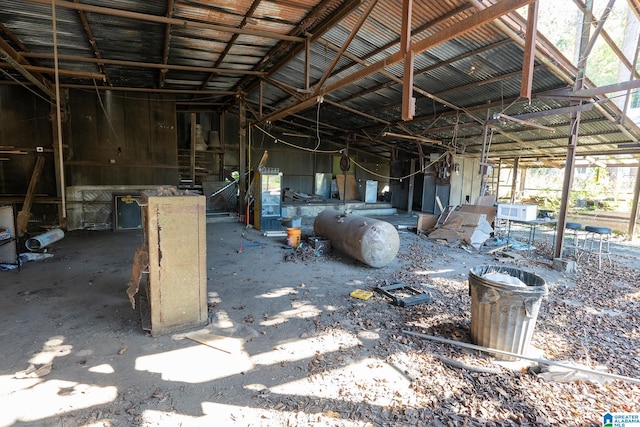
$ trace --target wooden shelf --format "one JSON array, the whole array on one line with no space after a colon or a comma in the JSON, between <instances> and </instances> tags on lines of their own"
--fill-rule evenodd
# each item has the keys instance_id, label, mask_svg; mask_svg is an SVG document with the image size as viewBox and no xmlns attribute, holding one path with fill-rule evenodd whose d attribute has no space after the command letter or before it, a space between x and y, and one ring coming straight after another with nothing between
<instances>
[{"instance_id":1,"label":"wooden shelf","mask_svg":"<svg viewBox=\"0 0 640 427\"><path fill-rule=\"evenodd\" d=\"M191 149L178 149L178 156L179 172L181 181L191 180L192 176L196 179L192 184L192 187L200 186L205 177L210 176L214 176L220 180L223 174L224 154L224 150L220 149L216 150L196 150L194 154L195 165L192 168L191 159Z\"/></svg>"}]
</instances>

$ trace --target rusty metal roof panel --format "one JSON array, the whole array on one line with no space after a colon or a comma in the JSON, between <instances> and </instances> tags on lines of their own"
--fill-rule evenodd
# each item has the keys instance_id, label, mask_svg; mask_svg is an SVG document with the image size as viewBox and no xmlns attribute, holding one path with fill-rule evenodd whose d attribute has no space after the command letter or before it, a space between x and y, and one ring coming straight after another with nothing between
<instances>
[{"instance_id":1,"label":"rusty metal roof panel","mask_svg":"<svg viewBox=\"0 0 640 427\"><path fill-rule=\"evenodd\" d=\"M3 0L0 4L0 22L25 46L32 52L36 53L53 54L54 43L53 38L53 27L51 15L52 10L50 6L29 3L25 3ZM61 8L57 9L56 29L58 51L59 55L94 55L88 43L82 27L78 20L75 12ZM97 71L95 66L83 64L68 65L69 69L81 71L93 72ZM22 50L10 41L9 43L17 52Z\"/></svg>"},{"instance_id":2,"label":"rusty metal roof panel","mask_svg":"<svg viewBox=\"0 0 640 427\"><path fill-rule=\"evenodd\" d=\"M401 121L403 62L397 62L356 81L342 80L398 52L402 23L402 0L379 0L357 33L352 33L370 3L341 0L218 0L175 0L172 10L166 10L167 2L130 0L83 0L77 3L67 2L57 8L59 27L59 54L81 57L86 61L61 60L59 65L66 70L93 73L105 72L115 86L163 89L241 91L254 103L262 99L266 112L286 106L311 96L305 90L305 55L302 43L282 40L287 35L320 37L310 47L310 83L312 88L323 76L336 57L336 49L346 46L346 55L338 60L324 86L342 82L339 88L326 95L327 102L319 106L320 114L328 129L338 128L355 133L365 129L375 134L389 122L395 132L407 129L450 143L456 139L475 151L482 140L483 126L474 120L505 109L505 114L520 116L569 106L569 102L542 98L512 102L519 97L523 49L496 25L486 24L444 42L437 40L431 48L414 57L416 118L407 122ZM53 67L50 7L25 0L0 0L0 22L9 30L0 32L0 37L18 52L24 47L41 57L25 56L33 65ZM562 152L570 129L568 113L531 117L532 122L557 129L553 137L541 130L515 123L500 124L500 129L523 143L496 132L493 136L496 152L512 156L537 150L544 154ZM473 3L462 0L414 1L411 25L413 44L436 36L443 30L472 17L477 10ZM612 123L598 106L582 113L580 145L593 152L635 140ZM566 86L565 81L537 61L533 81L534 94ZM93 50L76 7L90 8L84 15L95 38L97 51ZM97 64L90 62L99 53L103 58L133 62L128 65ZM315 120L318 108L312 107L296 113L295 119ZM269 71L260 98L258 76L247 71ZM61 75L63 83L94 84L90 80ZM608 114L618 119L619 110L605 105ZM210 73L207 69L213 67L237 71ZM414 147L413 142L393 141L404 147ZM194 67L189 70L171 68L176 65ZM165 60L169 66L163 73L159 68ZM222 94L212 102L231 99ZM636 139L640 133L637 128L630 130ZM194 94L176 96L187 101ZM225 31L224 26L246 32ZM162 21L168 18L178 20L169 24ZM12 70L10 75L21 76Z\"/></svg>"}]
</instances>

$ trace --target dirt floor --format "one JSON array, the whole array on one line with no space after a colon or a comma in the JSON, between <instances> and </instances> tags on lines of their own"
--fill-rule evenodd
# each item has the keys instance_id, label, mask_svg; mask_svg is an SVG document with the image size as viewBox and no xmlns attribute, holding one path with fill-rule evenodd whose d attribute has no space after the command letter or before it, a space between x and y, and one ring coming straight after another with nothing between
<instances>
[{"instance_id":1,"label":"dirt floor","mask_svg":"<svg viewBox=\"0 0 640 427\"><path fill-rule=\"evenodd\" d=\"M431 241L414 233L415 218L407 214L382 218L399 227L401 251L389 265L376 270L335 251L326 256L284 248L284 237L267 237L236 222L207 224L207 257L209 325L155 338L144 332L138 311L132 309L125 293L135 250L142 242L142 232L74 231L49 247L50 259L28 262L19 270L0 272L0 426L406 426L601 425L604 412L640 413L640 247L619 243L614 244L613 268L606 265L600 273L589 260L580 262L578 274L563 273L550 269L551 237L541 233L534 253L506 256ZM637 382L595 375L591 372L555 372L545 365L497 361L492 355L406 334L407 330L470 344L471 303L468 280L470 268L487 264L507 265L535 273L547 281L549 292L540 309L530 356L556 361L567 361L621 376L635 378ZM348 294L398 280L430 294L433 301L401 308L379 293L364 301ZM224 337L208 346L193 340L193 334ZM313 218L303 218L303 238L313 234Z\"/></svg>"}]
</instances>

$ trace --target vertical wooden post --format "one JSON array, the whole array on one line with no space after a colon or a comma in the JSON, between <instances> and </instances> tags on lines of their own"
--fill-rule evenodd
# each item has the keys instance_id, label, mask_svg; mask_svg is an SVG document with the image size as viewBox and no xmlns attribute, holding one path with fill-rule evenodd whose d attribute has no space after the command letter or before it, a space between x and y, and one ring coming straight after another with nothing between
<instances>
[{"instance_id":1,"label":"vertical wooden post","mask_svg":"<svg viewBox=\"0 0 640 427\"><path fill-rule=\"evenodd\" d=\"M556 240L554 247L554 258L562 258L564 234L570 195L572 185L575 166L575 153L578 139L581 111L577 108L571 115L569 141L568 139L564 179L557 225ZM591 24L588 17L592 15L593 4L593 0L586 0L586 8L583 17L582 28L580 40L578 68L574 85L574 91L582 89L585 75L585 71L587 59L585 55L589 41L589 33ZM576 105L580 106L583 102L578 102Z\"/></svg>"},{"instance_id":2,"label":"vertical wooden post","mask_svg":"<svg viewBox=\"0 0 640 427\"><path fill-rule=\"evenodd\" d=\"M57 124L56 122L58 153L58 160L61 206L58 213L63 215L59 217L60 227L66 227L66 201L65 186L64 163L62 145L63 144L61 110L62 112L62 103L60 90L58 54L57 31L57 23L55 2L52 1L53 42L54 52L55 87L56 113L55 117Z\"/></svg>"},{"instance_id":3,"label":"vertical wooden post","mask_svg":"<svg viewBox=\"0 0 640 427\"><path fill-rule=\"evenodd\" d=\"M246 210L247 202L245 199L246 195L246 156L247 134L246 106L244 98L239 98L239 158L239 210L240 218L249 214ZM248 223L249 218L245 218L245 223Z\"/></svg>"},{"instance_id":4,"label":"vertical wooden post","mask_svg":"<svg viewBox=\"0 0 640 427\"><path fill-rule=\"evenodd\" d=\"M63 159L62 145L59 140L58 122L56 109L52 107L50 115L52 124L52 131L53 139L52 144L54 160L54 164L56 184L56 195L61 201L56 203L60 228L67 229L65 208L63 206L62 200L66 195L64 194L65 190L64 180Z\"/></svg>"},{"instance_id":5,"label":"vertical wooden post","mask_svg":"<svg viewBox=\"0 0 640 427\"><path fill-rule=\"evenodd\" d=\"M416 159L412 157L411 161L410 172L409 184L408 195L408 201L407 212L409 213L413 211L414 186L415 180Z\"/></svg>"},{"instance_id":6,"label":"vertical wooden post","mask_svg":"<svg viewBox=\"0 0 640 427\"><path fill-rule=\"evenodd\" d=\"M411 20L412 14L412 0L403 0L401 39L400 48L404 56L403 92L402 101L402 120L409 120L413 119L415 111L415 100L413 97L413 82L414 54L411 48L411 36L412 24Z\"/></svg>"},{"instance_id":7,"label":"vertical wooden post","mask_svg":"<svg viewBox=\"0 0 640 427\"><path fill-rule=\"evenodd\" d=\"M515 158L513 166L512 176L511 193L511 198L510 203L514 204L515 200L515 195L517 187L517 181L519 169L519 158Z\"/></svg>"},{"instance_id":8,"label":"vertical wooden post","mask_svg":"<svg viewBox=\"0 0 640 427\"><path fill-rule=\"evenodd\" d=\"M31 216L31 207L35 189L40 177L44 165L45 159L43 155L38 155L36 160L29 185L25 197L22 207L17 216L17 234L20 238L24 235L28 227L28 222Z\"/></svg>"},{"instance_id":9,"label":"vertical wooden post","mask_svg":"<svg viewBox=\"0 0 640 427\"><path fill-rule=\"evenodd\" d=\"M637 222L638 216L638 206L640 199L640 167L638 167L636 173L636 178L634 190L633 200L630 218L628 232L628 240L633 241L635 238L635 230Z\"/></svg>"},{"instance_id":10,"label":"vertical wooden post","mask_svg":"<svg viewBox=\"0 0 640 427\"><path fill-rule=\"evenodd\" d=\"M190 150L190 170L191 184L191 188L195 187L195 157L196 135L196 113L191 113L190 117L191 117Z\"/></svg>"},{"instance_id":11,"label":"vertical wooden post","mask_svg":"<svg viewBox=\"0 0 640 427\"><path fill-rule=\"evenodd\" d=\"M520 97L524 98L531 99L532 85L534 67L537 31L538 0L530 3L528 8L527 23L524 51L523 65L522 70L523 70L521 84Z\"/></svg>"}]
</instances>

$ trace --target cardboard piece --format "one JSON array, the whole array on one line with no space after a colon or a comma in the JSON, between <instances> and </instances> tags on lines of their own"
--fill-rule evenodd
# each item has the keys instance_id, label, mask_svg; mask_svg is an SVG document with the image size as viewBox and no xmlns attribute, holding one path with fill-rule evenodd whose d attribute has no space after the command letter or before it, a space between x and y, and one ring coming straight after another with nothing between
<instances>
[{"instance_id":1,"label":"cardboard piece","mask_svg":"<svg viewBox=\"0 0 640 427\"><path fill-rule=\"evenodd\" d=\"M336 182L338 189L340 200L358 200L358 191L354 175L346 175L346 189L345 187L345 174L336 174ZM345 195L345 190L347 191Z\"/></svg>"},{"instance_id":2,"label":"cardboard piece","mask_svg":"<svg viewBox=\"0 0 640 427\"><path fill-rule=\"evenodd\" d=\"M486 215L477 213L461 211L462 210L457 210L451 212L447 220L447 223L455 218L462 218L462 226L475 226L479 225L481 221L486 221Z\"/></svg>"},{"instance_id":3,"label":"cardboard piece","mask_svg":"<svg viewBox=\"0 0 640 427\"><path fill-rule=\"evenodd\" d=\"M227 337L214 334L208 331L197 331L185 335L186 338L199 343L223 352L228 354L239 353L242 349L242 342L237 338Z\"/></svg>"},{"instance_id":4,"label":"cardboard piece","mask_svg":"<svg viewBox=\"0 0 640 427\"><path fill-rule=\"evenodd\" d=\"M487 220L486 214L482 214L457 210L452 212L445 223L440 227L429 233L428 238L436 240L444 240L450 243L458 241L463 241L476 249L480 249L484 242L490 238L493 229Z\"/></svg>"},{"instance_id":5,"label":"cardboard piece","mask_svg":"<svg viewBox=\"0 0 640 427\"><path fill-rule=\"evenodd\" d=\"M424 213L419 213L417 223L417 233L427 233L435 228L436 223L439 215Z\"/></svg>"},{"instance_id":6,"label":"cardboard piece","mask_svg":"<svg viewBox=\"0 0 640 427\"><path fill-rule=\"evenodd\" d=\"M461 230L463 222L463 217L459 216L448 220L443 225L436 229L428 235L429 238L435 240L444 240L450 243L462 240L462 236L459 230Z\"/></svg>"},{"instance_id":7,"label":"cardboard piece","mask_svg":"<svg viewBox=\"0 0 640 427\"><path fill-rule=\"evenodd\" d=\"M489 195L485 196L478 196L476 200L475 205L493 207L496 202L496 197L493 195Z\"/></svg>"},{"instance_id":8,"label":"cardboard piece","mask_svg":"<svg viewBox=\"0 0 640 427\"><path fill-rule=\"evenodd\" d=\"M486 215L486 219L489 224L493 223L496 213L496 207L492 205L491 206L473 205L468 204L464 205L461 205L458 210L460 212L467 212L471 213L484 214Z\"/></svg>"}]
</instances>

